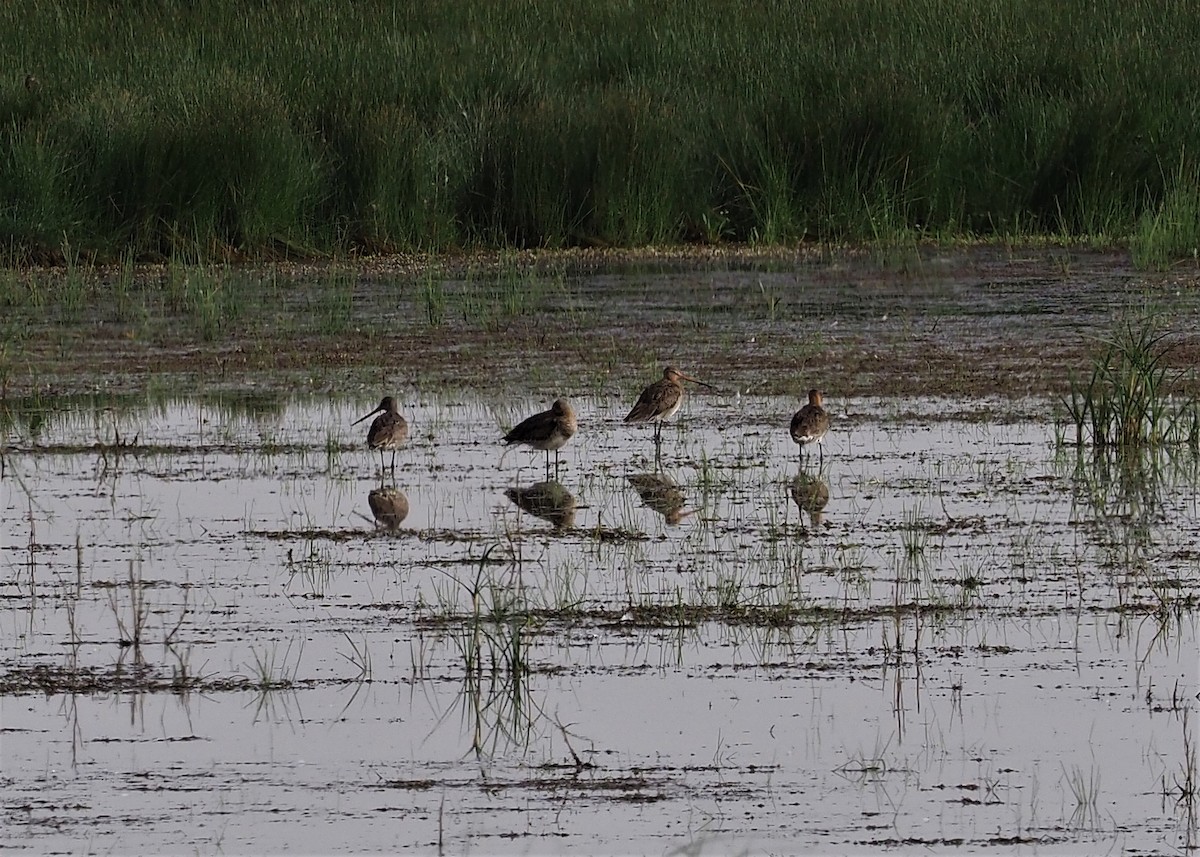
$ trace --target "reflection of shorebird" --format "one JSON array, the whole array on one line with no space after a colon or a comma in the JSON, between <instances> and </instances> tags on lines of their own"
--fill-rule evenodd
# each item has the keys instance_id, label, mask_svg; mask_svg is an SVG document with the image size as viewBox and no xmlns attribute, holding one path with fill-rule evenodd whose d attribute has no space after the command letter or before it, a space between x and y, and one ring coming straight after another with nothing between
<instances>
[{"instance_id":1,"label":"reflection of shorebird","mask_svg":"<svg viewBox=\"0 0 1200 857\"><path fill-rule=\"evenodd\" d=\"M372 489L368 496L368 502L373 516L379 526L392 531L397 530L409 513L409 500L404 493L393 487Z\"/></svg>"},{"instance_id":2,"label":"reflection of shorebird","mask_svg":"<svg viewBox=\"0 0 1200 857\"><path fill-rule=\"evenodd\" d=\"M395 471L395 451L406 442L408 435L408 426L404 417L399 414L395 401L390 395L382 399L379 406L353 423L353 426L374 415L379 414L371 424L367 434L367 444L370 449L380 451L381 459L381 473L384 469L383 458L384 450L392 450L391 471L394 477Z\"/></svg>"},{"instance_id":3,"label":"reflection of shorebird","mask_svg":"<svg viewBox=\"0 0 1200 857\"><path fill-rule=\"evenodd\" d=\"M688 376L674 367L666 367L661 380L645 388L634 406L624 420L625 423L636 423L655 422L655 441L657 446L661 441L661 424L677 412L682 402L684 392L681 381L686 380L712 389L710 385Z\"/></svg>"},{"instance_id":4,"label":"reflection of shorebird","mask_svg":"<svg viewBox=\"0 0 1200 857\"><path fill-rule=\"evenodd\" d=\"M801 471L796 476L791 482L790 491L792 498L801 511L809 513L813 526L820 526L823 522L823 511L831 497L828 483L824 480Z\"/></svg>"},{"instance_id":5,"label":"reflection of shorebird","mask_svg":"<svg viewBox=\"0 0 1200 857\"><path fill-rule=\"evenodd\" d=\"M675 525L692 512L684 510L686 499L681 489L671 476L661 473L639 473L628 476L628 481L638 494L645 506L662 515L668 525Z\"/></svg>"},{"instance_id":6,"label":"reflection of shorebird","mask_svg":"<svg viewBox=\"0 0 1200 857\"><path fill-rule=\"evenodd\" d=\"M524 488L514 487L505 489L505 495L522 510L551 523L556 532L575 526L576 498L558 481L543 481Z\"/></svg>"},{"instance_id":7,"label":"reflection of shorebird","mask_svg":"<svg viewBox=\"0 0 1200 857\"><path fill-rule=\"evenodd\" d=\"M793 415L790 425L790 436L799 445L801 461L804 456L804 446L809 443L817 444L820 457L820 464L823 464L823 449L822 442L830 426L830 416L823 406L823 393L816 388L808 391L808 403L802 407Z\"/></svg>"},{"instance_id":8,"label":"reflection of shorebird","mask_svg":"<svg viewBox=\"0 0 1200 857\"><path fill-rule=\"evenodd\" d=\"M549 451L555 451L555 472L557 476L559 451L576 432L577 424L575 415L570 405L565 399L560 398L555 400L550 409L536 414L524 420L507 433L503 438L505 445L522 444L546 452L546 472L549 477Z\"/></svg>"}]
</instances>

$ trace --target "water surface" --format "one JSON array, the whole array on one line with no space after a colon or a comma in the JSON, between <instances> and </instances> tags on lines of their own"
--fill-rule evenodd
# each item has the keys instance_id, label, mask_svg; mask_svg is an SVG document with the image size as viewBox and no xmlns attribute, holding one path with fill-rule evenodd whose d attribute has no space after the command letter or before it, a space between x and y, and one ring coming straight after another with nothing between
<instances>
[{"instance_id":1,"label":"water surface","mask_svg":"<svg viewBox=\"0 0 1200 857\"><path fill-rule=\"evenodd\" d=\"M796 402L786 398L693 393L656 455L649 428L622 425L629 402L574 396L581 431L564 450L546 518L519 507L505 493L548 482L542 453L498 446L501 430L550 402L399 393L413 438L382 485L404 495L404 520L377 524L368 497L382 486L378 459L349 424L378 398L127 399L108 409L66 399L49 419L11 422L4 455L1 601L5 848L31 850L293 852L436 850L483 853L782 852L856 853L875 848L1018 852L1174 852L1192 848L1196 823L1184 795L1196 700L1196 462L1185 453L1109 461L1056 444L1053 402L830 398L837 417L823 460L801 463L785 429Z\"/></svg>"}]
</instances>

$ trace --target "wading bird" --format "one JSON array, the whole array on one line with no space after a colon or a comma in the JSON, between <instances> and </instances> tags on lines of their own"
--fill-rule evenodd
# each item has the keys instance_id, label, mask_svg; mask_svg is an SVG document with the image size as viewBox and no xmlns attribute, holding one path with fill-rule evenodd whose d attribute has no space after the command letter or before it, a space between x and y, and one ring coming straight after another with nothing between
<instances>
[{"instance_id":1,"label":"wading bird","mask_svg":"<svg viewBox=\"0 0 1200 857\"><path fill-rule=\"evenodd\" d=\"M524 420L507 433L501 440L507 445L521 444L546 452L546 473L549 478L549 451L555 452L555 475L557 476L559 460L559 451L576 432L577 428L576 417L570 405L565 399L560 398L555 400L550 409L536 414Z\"/></svg>"},{"instance_id":2,"label":"wading bird","mask_svg":"<svg viewBox=\"0 0 1200 857\"><path fill-rule=\"evenodd\" d=\"M391 395L383 398L379 406L353 423L353 426L374 415L379 414L371 424L367 434L367 445L372 450L379 450L381 458L381 473L384 469L383 454L386 449L392 451L391 470L394 478L395 470L395 451L406 442L408 435L408 424L399 413L395 402Z\"/></svg>"},{"instance_id":3,"label":"wading bird","mask_svg":"<svg viewBox=\"0 0 1200 857\"><path fill-rule=\"evenodd\" d=\"M636 423L655 422L655 445L660 445L662 423L676 413L682 403L684 390L680 382L685 380L712 389L710 385L688 376L674 367L666 367L663 372L663 378L644 389L635 405L624 419L624 423Z\"/></svg>"},{"instance_id":4,"label":"wading bird","mask_svg":"<svg viewBox=\"0 0 1200 857\"><path fill-rule=\"evenodd\" d=\"M816 389L810 389L808 393L808 403L802 407L793 415L790 425L790 436L799 445L801 462L804 457L804 446L809 443L817 444L820 458L819 465L823 465L823 449L822 442L830 426L830 416L823 406L823 393Z\"/></svg>"}]
</instances>

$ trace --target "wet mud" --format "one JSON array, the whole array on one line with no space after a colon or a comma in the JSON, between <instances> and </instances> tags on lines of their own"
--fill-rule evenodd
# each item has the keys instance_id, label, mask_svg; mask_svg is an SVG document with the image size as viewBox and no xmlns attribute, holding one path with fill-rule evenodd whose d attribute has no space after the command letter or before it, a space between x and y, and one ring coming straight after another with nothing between
<instances>
[{"instance_id":1,"label":"wet mud","mask_svg":"<svg viewBox=\"0 0 1200 857\"><path fill-rule=\"evenodd\" d=\"M123 314L115 309L107 279L94 288L95 310L70 324L54 320L54 309L39 305L9 313L19 332L4 351L0 375L8 395L196 390L338 393L389 389L505 391L551 399L566 390L623 395L668 363L742 394L799 396L813 383L835 395L991 395L1060 394L1086 367L1089 352L1120 316L1145 311L1161 313L1179 337L1170 360L1179 367L1195 365L1200 355L1196 270L1150 273L1133 270L1125 253L1063 248L927 248L912 246L886 252L812 248L796 251L714 250L706 254L553 252L467 256L456 260L403 258L301 267L236 269L234 282L212 284L212 290L236 293L228 318L197 318L160 306L168 272L146 269Z\"/></svg>"}]
</instances>

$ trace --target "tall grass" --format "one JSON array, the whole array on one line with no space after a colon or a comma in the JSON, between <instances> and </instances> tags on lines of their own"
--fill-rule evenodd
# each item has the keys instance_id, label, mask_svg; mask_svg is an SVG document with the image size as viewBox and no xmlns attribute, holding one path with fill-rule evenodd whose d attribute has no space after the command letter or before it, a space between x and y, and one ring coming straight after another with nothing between
<instances>
[{"instance_id":1,"label":"tall grass","mask_svg":"<svg viewBox=\"0 0 1200 857\"><path fill-rule=\"evenodd\" d=\"M1074 429L1076 445L1081 446L1089 442L1097 448L1128 450L1172 444L1185 444L1194 448L1200 447L1200 405L1194 397L1176 397L1176 387L1184 374L1171 368L1169 358L1174 342L1158 317L1145 315L1124 319L1116 324L1111 334L1099 343L1093 355L1090 375L1084 380L1072 379L1069 395L1062 400Z\"/></svg>"},{"instance_id":2,"label":"tall grass","mask_svg":"<svg viewBox=\"0 0 1200 857\"><path fill-rule=\"evenodd\" d=\"M102 0L0 4L0 41L8 71L0 80L0 245L12 260L60 259L64 245L113 259L125 253L204 259L348 250L368 252L477 246L623 245L686 241L885 240L902 247L909 236L1052 236L1138 241L1147 264L1164 265L1200 244L1194 209L1200 168L1199 16L1169 13L1147 0L1098 0L1088 5L1007 0L964 8L950 0L821 0L740 4L667 1L653 4L438 0L423 3L133 2L119 11Z\"/></svg>"}]
</instances>

